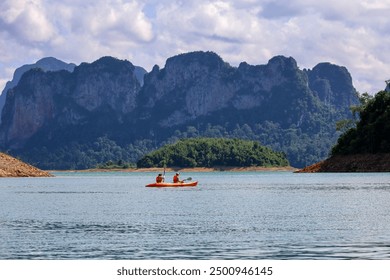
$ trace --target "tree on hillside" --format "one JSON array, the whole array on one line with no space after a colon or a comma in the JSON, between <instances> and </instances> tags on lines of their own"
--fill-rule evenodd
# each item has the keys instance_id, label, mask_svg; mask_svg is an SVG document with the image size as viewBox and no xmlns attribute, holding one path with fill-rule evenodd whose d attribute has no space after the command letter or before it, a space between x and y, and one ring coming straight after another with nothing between
<instances>
[{"instance_id":1,"label":"tree on hillside","mask_svg":"<svg viewBox=\"0 0 390 280\"><path fill-rule=\"evenodd\" d=\"M377 153L390 153L390 92L382 91L376 94L373 98L366 96L363 100L361 99L362 104L358 111L360 119L355 127L348 130L339 138L336 146L332 150L332 155L341 154Z\"/></svg>"}]
</instances>

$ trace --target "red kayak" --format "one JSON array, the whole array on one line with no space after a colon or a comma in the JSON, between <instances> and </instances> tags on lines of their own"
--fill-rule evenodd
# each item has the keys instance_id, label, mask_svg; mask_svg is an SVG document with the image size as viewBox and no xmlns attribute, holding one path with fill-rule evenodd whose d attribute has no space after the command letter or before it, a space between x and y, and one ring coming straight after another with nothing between
<instances>
[{"instance_id":1,"label":"red kayak","mask_svg":"<svg viewBox=\"0 0 390 280\"><path fill-rule=\"evenodd\" d=\"M193 187L197 186L198 182L199 181L191 181L193 182L188 182L170 183L166 182L158 183L152 183L145 186L147 187Z\"/></svg>"}]
</instances>

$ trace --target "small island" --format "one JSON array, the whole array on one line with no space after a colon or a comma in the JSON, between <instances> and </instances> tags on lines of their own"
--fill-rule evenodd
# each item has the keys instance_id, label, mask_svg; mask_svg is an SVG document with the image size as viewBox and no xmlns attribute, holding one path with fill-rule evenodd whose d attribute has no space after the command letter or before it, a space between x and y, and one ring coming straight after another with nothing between
<instances>
[{"instance_id":1,"label":"small island","mask_svg":"<svg viewBox=\"0 0 390 280\"><path fill-rule=\"evenodd\" d=\"M35 167L21 161L15 158L3 153L0 153L0 177L52 177L52 175L48 172L39 169Z\"/></svg>"},{"instance_id":2,"label":"small island","mask_svg":"<svg viewBox=\"0 0 390 280\"><path fill-rule=\"evenodd\" d=\"M192 138L188 139L183 139L173 144L166 145L161 148L146 155L137 162L137 168L145 168L164 167L180 169L185 168L211 168L219 170L228 170L240 168L289 168L289 163L284 153L280 152L276 152L269 148L261 145L259 142L239 139L211 138Z\"/></svg>"}]
</instances>

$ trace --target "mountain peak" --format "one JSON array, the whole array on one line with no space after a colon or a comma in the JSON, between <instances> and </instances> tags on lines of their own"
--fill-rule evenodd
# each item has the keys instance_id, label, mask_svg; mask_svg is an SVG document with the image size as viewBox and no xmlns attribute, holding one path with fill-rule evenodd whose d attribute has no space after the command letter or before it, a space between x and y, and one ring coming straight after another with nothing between
<instances>
[{"instance_id":1,"label":"mountain peak","mask_svg":"<svg viewBox=\"0 0 390 280\"><path fill-rule=\"evenodd\" d=\"M126 60L122 60L115 57L109 56L104 56L91 63L83 63L79 65L82 66L75 69L79 72L98 71L96 70L112 73L116 75L122 75L120 74L129 70L135 73L135 75L140 85L142 86L144 82L144 75L148 72L143 68L138 66L134 66L130 61Z\"/></svg>"},{"instance_id":2,"label":"mountain peak","mask_svg":"<svg viewBox=\"0 0 390 280\"><path fill-rule=\"evenodd\" d=\"M73 63L66 63L54 57L44 57L36 62L36 63L31 65L40 68L45 71L53 71L66 70L70 72L72 72L73 71L75 66L77 66Z\"/></svg>"},{"instance_id":3,"label":"mountain peak","mask_svg":"<svg viewBox=\"0 0 390 280\"><path fill-rule=\"evenodd\" d=\"M340 108L343 107L348 111L350 106L356 104L356 91L352 84L352 78L346 67L340 66L327 62L318 63L312 70L306 70L309 80L309 86L318 95L320 99L328 104L333 104Z\"/></svg>"},{"instance_id":4,"label":"mountain peak","mask_svg":"<svg viewBox=\"0 0 390 280\"><path fill-rule=\"evenodd\" d=\"M93 71L97 69L99 69L105 71L110 71L112 70L116 72L121 70L122 67L129 67L134 70L134 65L130 62L126 60L121 60L117 58L109 56L105 56L96 60L91 63L88 63L84 62L80 64L80 67L76 68L76 71L79 71L87 69Z\"/></svg>"},{"instance_id":5,"label":"mountain peak","mask_svg":"<svg viewBox=\"0 0 390 280\"><path fill-rule=\"evenodd\" d=\"M213 52L209 51L206 52L202 51L194 51L196 52L191 52L177 55L168 59L167 59L165 68L169 68L171 66L170 65L178 63L188 65L194 64L198 64L206 66L210 68L211 69L216 69L220 68L226 64L222 59L220 56Z\"/></svg>"},{"instance_id":6,"label":"mountain peak","mask_svg":"<svg viewBox=\"0 0 390 280\"><path fill-rule=\"evenodd\" d=\"M288 57L280 55L278 56L276 56L270 59L267 65L268 66L272 68L277 69L282 71L287 70L294 70L298 69L297 63L295 59L291 57Z\"/></svg>"}]
</instances>

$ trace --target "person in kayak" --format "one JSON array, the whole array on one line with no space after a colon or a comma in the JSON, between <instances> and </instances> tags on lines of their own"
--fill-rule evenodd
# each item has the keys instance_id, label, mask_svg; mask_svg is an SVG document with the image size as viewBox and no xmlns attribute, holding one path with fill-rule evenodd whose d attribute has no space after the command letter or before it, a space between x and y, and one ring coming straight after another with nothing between
<instances>
[{"instance_id":1,"label":"person in kayak","mask_svg":"<svg viewBox=\"0 0 390 280\"><path fill-rule=\"evenodd\" d=\"M160 183L164 182L164 176L162 174L158 174L158 176L156 178L156 183Z\"/></svg>"},{"instance_id":2,"label":"person in kayak","mask_svg":"<svg viewBox=\"0 0 390 280\"><path fill-rule=\"evenodd\" d=\"M181 174L177 173L176 173L173 178L173 183L182 183L185 181L180 181L179 176Z\"/></svg>"}]
</instances>

